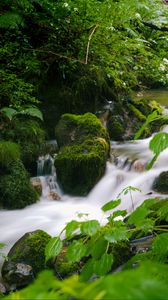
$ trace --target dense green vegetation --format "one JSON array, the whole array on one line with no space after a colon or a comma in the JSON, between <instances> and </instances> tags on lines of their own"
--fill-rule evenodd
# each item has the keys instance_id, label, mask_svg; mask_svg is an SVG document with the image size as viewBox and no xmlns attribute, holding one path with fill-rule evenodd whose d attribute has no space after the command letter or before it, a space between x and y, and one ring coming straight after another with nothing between
<instances>
[{"instance_id":1,"label":"dense green vegetation","mask_svg":"<svg viewBox=\"0 0 168 300\"><path fill-rule=\"evenodd\" d=\"M0 52L1 68L1 107L9 105L16 107L21 107L25 105L36 104L41 100L47 126L53 134L51 129L62 113L68 112L75 113L81 113L89 111L95 112L105 100L117 101L127 94L131 88L167 86L167 68L167 7L161 4L161 0L128 1L90 0L86 2L81 0L70 1L32 0L15 1L7 0L0 4L1 14L0 18L1 36Z\"/></svg>"}]
</instances>

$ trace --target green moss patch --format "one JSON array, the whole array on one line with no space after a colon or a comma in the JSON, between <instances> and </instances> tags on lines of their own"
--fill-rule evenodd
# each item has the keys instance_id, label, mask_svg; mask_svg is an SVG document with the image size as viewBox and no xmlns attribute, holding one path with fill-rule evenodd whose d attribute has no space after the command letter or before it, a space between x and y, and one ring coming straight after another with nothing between
<instances>
[{"instance_id":1,"label":"green moss patch","mask_svg":"<svg viewBox=\"0 0 168 300\"><path fill-rule=\"evenodd\" d=\"M106 163L108 146L107 142L103 139L100 140L96 139L94 140L87 140L80 144L63 147L60 151L55 160L55 164L57 172L58 179L62 186L65 192L75 195L86 195L90 190L98 181L104 173Z\"/></svg>"},{"instance_id":2,"label":"green moss patch","mask_svg":"<svg viewBox=\"0 0 168 300\"><path fill-rule=\"evenodd\" d=\"M12 162L6 167L5 172L6 173L1 174L0 179L0 205L5 208L12 209L24 208L24 207L28 205L36 202L39 198L38 194L37 193L33 187L30 182L30 178L21 161L17 160Z\"/></svg>"},{"instance_id":3,"label":"green moss patch","mask_svg":"<svg viewBox=\"0 0 168 300\"><path fill-rule=\"evenodd\" d=\"M109 139L107 131L104 127L103 127L101 122L100 121L94 114L90 113L87 113L83 115L65 114L62 116L56 127L56 137L59 147L65 146L66 145L80 143L84 141L89 138L96 137L100 137L104 138L108 143Z\"/></svg>"}]
</instances>

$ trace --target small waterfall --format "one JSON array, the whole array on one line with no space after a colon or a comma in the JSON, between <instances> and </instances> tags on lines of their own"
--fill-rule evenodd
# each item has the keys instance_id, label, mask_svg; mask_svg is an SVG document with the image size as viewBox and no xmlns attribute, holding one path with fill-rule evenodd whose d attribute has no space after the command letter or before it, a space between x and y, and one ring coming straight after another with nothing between
<instances>
[{"instance_id":1,"label":"small waterfall","mask_svg":"<svg viewBox=\"0 0 168 300\"><path fill-rule=\"evenodd\" d=\"M46 156L41 156L38 158L37 165L37 176L53 175L55 172L54 161L53 157L49 154L44 155Z\"/></svg>"}]
</instances>

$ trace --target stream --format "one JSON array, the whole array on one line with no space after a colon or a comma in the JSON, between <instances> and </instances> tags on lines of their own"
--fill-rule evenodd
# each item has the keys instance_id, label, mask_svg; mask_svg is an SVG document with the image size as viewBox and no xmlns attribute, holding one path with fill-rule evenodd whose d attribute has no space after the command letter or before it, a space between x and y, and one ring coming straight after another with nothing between
<instances>
[{"instance_id":1,"label":"stream","mask_svg":"<svg viewBox=\"0 0 168 300\"><path fill-rule=\"evenodd\" d=\"M60 233L66 223L73 219L78 219L78 213L84 213L89 214L87 218L94 218L99 220L103 223L106 218L106 214L103 214L100 208L104 204L112 199L116 199L119 193L127 186L132 186L140 189L141 191L132 192L134 208L138 206L146 199L152 197L161 196L153 191L152 190L152 184L156 176L160 174L163 170L168 170L168 149L161 154L154 167L149 171L144 171L144 165L151 159L152 154L148 148L150 138L133 142L117 143L119 142L112 142L112 152L117 159L113 162L108 161L106 167L106 171L103 177L86 197L75 197L63 194L60 189L56 181L56 175L53 170L52 175L40 176L41 183L43 188L42 196L38 202L23 209L17 210L0 210L0 240L7 245L2 252L7 253L9 249L21 236L27 232L39 229L43 230L54 236ZM120 205L117 209L126 209L128 213L132 211L132 205L129 193L128 194L122 197L122 201ZM54 191L60 195L61 199L59 200L54 200L49 196L51 191Z\"/></svg>"},{"instance_id":2,"label":"stream","mask_svg":"<svg viewBox=\"0 0 168 300\"><path fill-rule=\"evenodd\" d=\"M101 206L112 199L116 199L121 191L128 186L132 186L141 190L141 191L132 192L133 202L133 206L129 194L122 196L122 203L115 209L126 209L128 213L141 204L146 199L155 197L160 195L152 190L152 185L156 177L163 171L168 170L168 148L161 154L150 172L145 170L145 165L152 157L152 153L148 147L151 137L143 140L120 142L111 142L112 156L111 160L107 162L105 174L86 197L75 197L63 194L56 180L56 175L52 158L48 167L51 174L47 175L42 171L47 158L40 158L40 163L37 170L38 180L40 179L42 186L42 196L38 202L23 209L15 210L0 210L0 241L6 245L2 252L7 254L12 245L26 232L33 231L37 229L41 229L47 232L53 236L59 234L67 222L73 219L79 219L79 213L83 213L88 214L88 219L97 219L102 223L104 223L108 214L101 211ZM59 200L55 200L51 197L51 193L61 196ZM168 93L166 90L166 98L168 101ZM2 263L2 259L0 256L0 267ZM163 131L168 131L167 126ZM162 105L168 105L165 101ZM168 195L161 195L167 197ZM165 100L165 91L164 94L163 92Z\"/></svg>"}]
</instances>

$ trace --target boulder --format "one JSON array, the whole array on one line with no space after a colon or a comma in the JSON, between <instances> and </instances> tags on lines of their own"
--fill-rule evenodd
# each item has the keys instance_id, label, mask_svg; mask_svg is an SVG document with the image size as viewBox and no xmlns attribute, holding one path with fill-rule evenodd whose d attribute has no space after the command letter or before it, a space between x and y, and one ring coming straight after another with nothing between
<instances>
[{"instance_id":1,"label":"boulder","mask_svg":"<svg viewBox=\"0 0 168 300\"><path fill-rule=\"evenodd\" d=\"M34 188L40 197L42 194L42 185L41 181L39 177L35 177L31 178L31 183Z\"/></svg>"},{"instance_id":2,"label":"boulder","mask_svg":"<svg viewBox=\"0 0 168 300\"><path fill-rule=\"evenodd\" d=\"M96 116L88 112L87 114L78 116L69 114L63 115L56 128L56 134L58 141L58 145L61 147L59 152L55 159L55 164L58 180L64 191L64 192L75 195L86 195L102 176L104 174L107 158L109 154L109 137L106 130Z\"/></svg>"},{"instance_id":3,"label":"boulder","mask_svg":"<svg viewBox=\"0 0 168 300\"><path fill-rule=\"evenodd\" d=\"M23 164L19 159L8 164L3 175L4 176L0 176L0 203L4 208L11 209L16 209L23 208L28 205L35 203L39 198L39 196L36 191L33 187L30 182L30 177Z\"/></svg>"},{"instance_id":4,"label":"boulder","mask_svg":"<svg viewBox=\"0 0 168 300\"><path fill-rule=\"evenodd\" d=\"M154 180L153 185L152 187L154 191L161 193L166 194L168 193L168 171L164 171L166 172L163 172Z\"/></svg>"},{"instance_id":5,"label":"boulder","mask_svg":"<svg viewBox=\"0 0 168 300\"><path fill-rule=\"evenodd\" d=\"M37 230L32 232L27 233L18 240L14 245L9 252L7 258L9 260L5 261L2 267L2 276L4 281L11 286L12 284L16 288L29 284L37 274L39 272L45 269L45 248L51 237L45 232L41 230Z\"/></svg>"},{"instance_id":6,"label":"boulder","mask_svg":"<svg viewBox=\"0 0 168 300\"><path fill-rule=\"evenodd\" d=\"M102 124L101 122L94 114L90 113L87 113L83 115L66 114L62 115L62 116L56 127L55 133L56 135L57 142L59 147L61 147L74 144L78 144L83 142L87 139L89 139L93 137L97 137L105 139L108 144L109 142L109 137L108 133L106 129Z\"/></svg>"}]
</instances>

